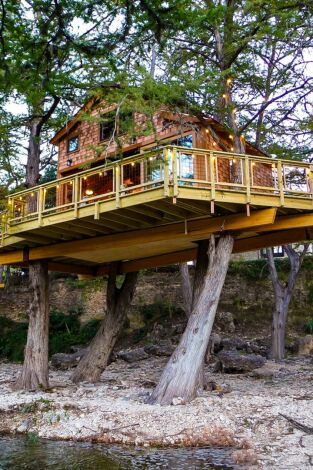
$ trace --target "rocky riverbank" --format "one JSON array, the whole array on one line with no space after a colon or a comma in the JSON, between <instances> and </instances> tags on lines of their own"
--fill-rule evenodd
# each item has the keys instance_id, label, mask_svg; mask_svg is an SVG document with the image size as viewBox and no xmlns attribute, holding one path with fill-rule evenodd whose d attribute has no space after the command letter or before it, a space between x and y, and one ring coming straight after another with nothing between
<instances>
[{"instance_id":1,"label":"rocky riverbank","mask_svg":"<svg viewBox=\"0 0 313 470\"><path fill-rule=\"evenodd\" d=\"M290 359L278 364L268 361L264 366L246 374L230 374L214 373L208 365L206 371L210 380L208 389L190 404L184 404L177 400L175 405L164 407L147 405L145 401L155 384L168 358L150 357L139 362L127 363L120 359L112 363L103 374L100 382L95 385L84 383L78 386L70 382L71 371L50 371L51 390L43 392L18 392L12 390L12 385L20 369L19 365L4 363L0 364L0 411L1 415L0 432L13 434L24 433L44 438L131 444L149 446L156 445L175 446L211 445L232 447L234 461L244 464L245 468L284 469L310 469L313 463L313 436L294 427L282 414L308 426L313 426L313 368L309 358Z\"/></svg>"}]
</instances>

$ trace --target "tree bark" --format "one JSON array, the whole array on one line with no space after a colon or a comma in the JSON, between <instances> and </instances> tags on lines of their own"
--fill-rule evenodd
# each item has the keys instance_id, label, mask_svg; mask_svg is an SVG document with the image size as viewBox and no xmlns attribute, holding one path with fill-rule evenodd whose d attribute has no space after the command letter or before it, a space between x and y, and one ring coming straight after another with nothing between
<instances>
[{"instance_id":1,"label":"tree bark","mask_svg":"<svg viewBox=\"0 0 313 470\"><path fill-rule=\"evenodd\" d=\"M270 356L272 359L281 360L285 357L285 332L288 314L289 305L291 300L299 271L304 257L310 244L305 244L302 253L298 254L290 245L284 245L284 249L288 256L290 263L290 270L287 282L282 282L279 278L274 260L273 253L271 248L267 248L267 259L271 278L274 290L275 305L273 310L271 343Z\"/></svg>"},{"instance_id":2,"label":"tree bark","mask_svg":"<svg viewBox=\"0 0 313 470\"><path fill-rule=\"evenodd\" d=\"M17 389L32 390L40 388L49 388L48 371L48 347L49 325L49 306L48 283L48 264L44 261L37 261L30 263L29 268L30 287L32 295L32 299L29 311L29 324L22 371L16 382L15 387Z\"/></svg>"},{"instance_id":3,"label":"tree bark","mask_svg":"<svg viewBox=\"0 0 313 470\"><path fill-rule=\"evenodd\" d=\"M211 249L210 258L199 295L194 298L194 306L186 328L177 347L164 370L157 386L151 396L148 402L166 405L171 404L174 398L180 397L185 402L190 401L196 396L201 380L204 359L210 336L221 291L224 283L233 246L234 240L231 235L222 235L215 250L212 243L210 245Z\"/></svg>"},{"instance_id":4,"label":"tree bark","mask_svg":"<svg viewBox=\"0 0 313 470\"><path fill-rule=\"evenodd\" d=\"M117 339L126 318L127 310L131 302L135 292L138 275L138 273L127 273L121 288L116 288L117 263L111 263L107 287L107 311L105 317L100 326L100 327L92 341L87 352L79 363L71 378L73 382L77 383L82 381L97 382L107 365Z\"/></svg>"},{"instance_id":5,"label":"tree bark","mask_svg":"<svg viewBox=\"0 0 313 470\"><path fill-rule=\"evenodd\" d=\"M191 313L192 307L192 289L188 265L187 263L181 263L179 266L181 281L181 288L183 301L183 305L184 311L187 317L189 317Z\"/></svg>"}]
</instances>

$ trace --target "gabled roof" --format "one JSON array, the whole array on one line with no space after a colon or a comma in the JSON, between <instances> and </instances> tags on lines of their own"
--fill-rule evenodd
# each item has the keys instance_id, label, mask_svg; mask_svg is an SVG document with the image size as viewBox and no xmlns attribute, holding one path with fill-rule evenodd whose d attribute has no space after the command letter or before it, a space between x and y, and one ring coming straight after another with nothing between
<instances>
[{"instance_id":1,"label":"gabled roof","mask_svg":"<svg viewBox=\"0 0 313 470\"><path fill-rule=\"evenodd\" d=\"M174 121L183 121L193 123L199 123L210 128L218 135L226 141L229 141L229 136L230 130L228 129L221 123L211 116L203 114L200 116L196 116L185 113L173 113L169 111L163 110L159 112L165 117ZM54 136L50 141L51 144L57 145L62 138L70 133L73 128L80 122L83 115L101 102L101 99L96 97L91 97L80 109ZM268 157L269 155L248 141L245 142L247 149L247 153L254 155L259 155L261 154ZM108 106L108 110L112 108L112 106Z\"/></svg>"}]
</instances>

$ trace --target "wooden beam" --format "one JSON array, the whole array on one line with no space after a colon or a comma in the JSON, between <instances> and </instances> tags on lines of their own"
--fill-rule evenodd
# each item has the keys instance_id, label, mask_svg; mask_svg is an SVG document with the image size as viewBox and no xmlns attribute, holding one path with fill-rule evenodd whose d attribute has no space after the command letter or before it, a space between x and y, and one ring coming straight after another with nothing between
<instances>
[{"instance_id":1,"label":"wooden beam","mask_svg":"<svg viewBox=\"0 0 313 470\"><path fill-rule=\"evenodd\" d=\"M230 231L243 230L267 224L273 224L277 210L272 208L253 212L249 218L244 214L239 214L222 217L207 218L189 221L188 224L181 222L147 229L135 230L127 232L101 236L88 239L65 242L41 247L37 247L29 250L29 260L36 260L64 256L70 256L75 258L75 254L89 253L102 250L138 247L142 247L148 244L174 242L179 242L195 241L207 238L211 233L219 233L225 231ZM23 261L23 253L21 250L8 253L4 253L0 254L0 264L10 264Z\"/></svg>"},{"instance_id":2,"label":"wooden beam","mask_svg":"<svg viewBox=\"0 0 313 470\"><path fill-rule=\"evenodd\" d=\"M55 262L49 262L48 265L48 270L51 271L55 271L74 274L91 275L95 275L96 271L96 268L91 267L72 264L59 263Z\"/></svg>"},{"instance_id":3,"label":"wooden beam","mask_svg":"<svg viewBox=\"0 0 313 470\"><path fill-rule=\"evenodd\" d=\"M273 230L277 231L280 230L289 230L295 228L302 228L313 227L313 213L308 213L304 214L300 214L287 216L281 216L276 218L275 222L272 227L266 226L262 227L258 227L257 232L267 232Z\"/></svg>"},{"instance_id":4,"label":"wooden beam","mask_svg":"<svg viewBox=\"0 0 313 470\"><path fill-rule=\"evenodd\" d=\"M276 232L269 234L244 239L240 239L235 241L233 253L237 253L257 250L263 248L271 247L280 245L292 243L296 243L309 240L313 238L310 233L306 230L301 228L291 230Z\"/></svg>"}]
</instances>

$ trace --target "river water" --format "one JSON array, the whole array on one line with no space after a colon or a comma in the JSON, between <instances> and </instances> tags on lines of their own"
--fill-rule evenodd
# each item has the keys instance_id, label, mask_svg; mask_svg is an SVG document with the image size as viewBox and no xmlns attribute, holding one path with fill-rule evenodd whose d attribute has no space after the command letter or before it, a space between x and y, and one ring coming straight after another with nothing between
<instances>
[{"instance_id":1,"label":"river water","mask_svg":"<svg viewBox=\"0 0 313 470\"><path fill-rule=\"evenodd\" d=\"M50 441L38 440L34 435L27 438L21 437L14 438L0 437L0 470L121 470L205 470L227 470L240 468L231 464L230 450L218 448L183 448L159 449L127 447L122 446Z\"/></svg>"}]
</instances>

